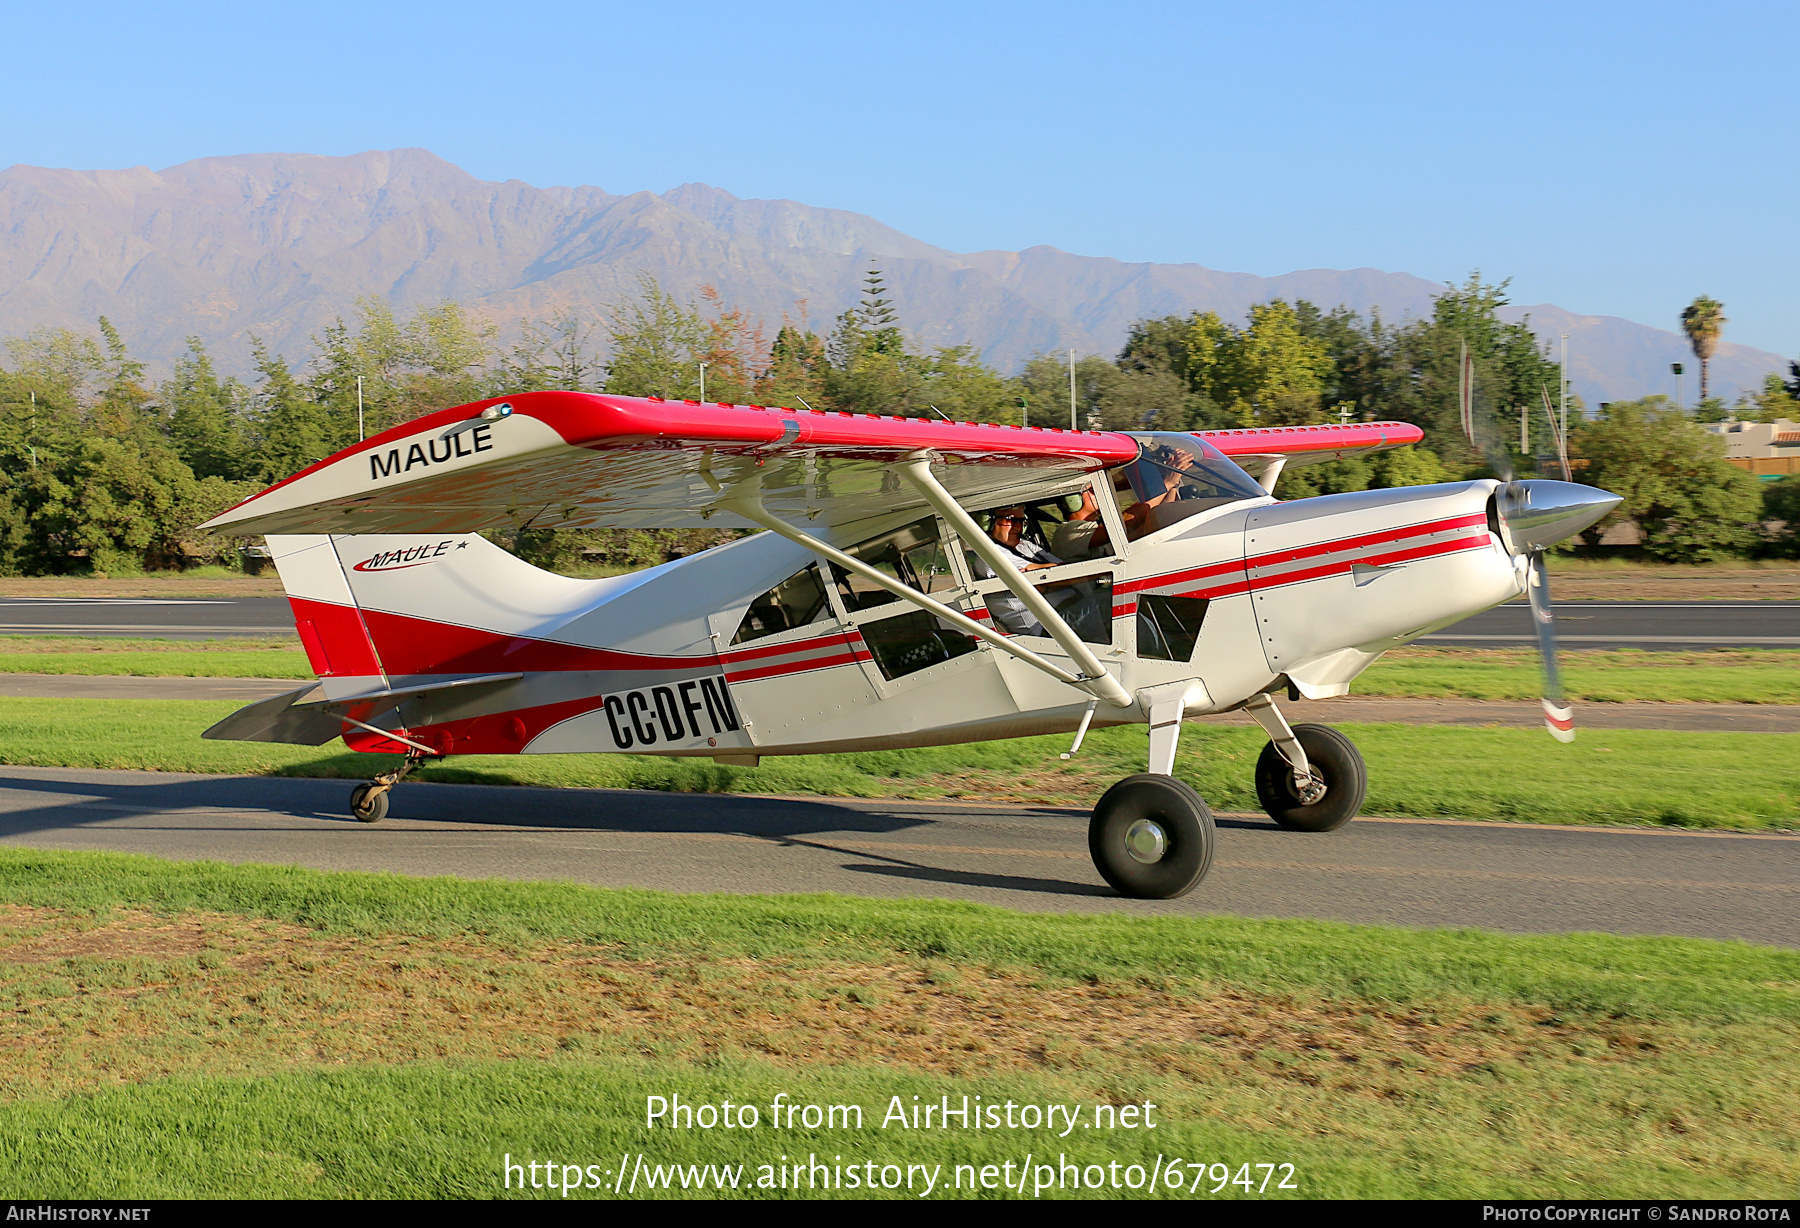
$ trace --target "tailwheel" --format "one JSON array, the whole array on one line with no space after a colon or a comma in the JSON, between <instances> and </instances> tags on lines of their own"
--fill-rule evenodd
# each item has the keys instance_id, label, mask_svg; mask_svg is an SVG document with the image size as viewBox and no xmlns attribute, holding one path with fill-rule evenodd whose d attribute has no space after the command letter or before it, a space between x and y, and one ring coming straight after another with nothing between
<instances>
[{"instance_id":1,"label":"tailwheel","mask_svg":"<svg viewBox=\"0 0 1800 1228\"><path fill-rule=\"evenodd\" d=\"M1359 812L1365 798L1367 781L1366 766L1352 741L1334 729L1320 724L1297 724L1291 730L1305 754L1308 780L1299 781L1295 770L1273 741L1264 747L1255 768L1255 786L1260 803L1277 825L1291 831L1328 832L1344 826Z\"/></svg>"},{"instance_id":2,"label":"tailwheel","mask_svg":"<svg viewBox=\"0 0 1800 1228\"><path fill-rule=\"evenodd\" d=\"M408 754L404 763L392 771L377 775L371 780L353 788L350 798L351 815L362 823L375 823L385 817L388 811L390 793L408 776L420 767L428 758L422 751L414 751ZM443 759L442 755L435 754L428 757L433 761Z\"/></svg>"},{"instance_id":3,"label":"tailwheel","mask_svg":"<svg viewBox=\"0 0 1800 1228\"><path fill-rule=\"evenodd\" d=\"M370 782L364 782L354 787L350 796L350 811L352 816L362 823L376 823L388 813L390 786L383 786Z\"/></svg>"},{"instance_id":4,"label":"tailwheel","mask_svg":"<svg viewBox=\"0 0 1800 1228\"><path fill-rule=\"evenodd\" d=\"M1171 899L1186 895L1204 878L1211 864L1214 847L1214 824L1209 808L1195 790L1180 780L1161 774L1139 774L1119 781L1104 794L1092 812L1089 833L1090 851L1097 870L1109 884L1128 898Z\"/></svg>"}]
</instances>

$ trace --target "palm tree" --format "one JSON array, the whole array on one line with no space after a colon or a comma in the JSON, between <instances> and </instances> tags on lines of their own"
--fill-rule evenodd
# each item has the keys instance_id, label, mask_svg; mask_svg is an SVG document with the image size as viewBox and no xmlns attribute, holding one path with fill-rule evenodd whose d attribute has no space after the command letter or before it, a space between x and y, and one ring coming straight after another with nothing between
<instances>
[{"instance_id":1,"label":"palm tree","mask_svg":"<svg viewBox=\"0 0 1800 1228\"><path fill-rule=\"evenodd\" d=\"M1702 403L1708 398L1708 364L1718 345L1723 326L1727 321L1723 314L1722 304L1703 294L1682 312L1681 318L1683 327L1694 353L1700 362L1700 380L1699 398Z\"/></svg>"}]
</instances>

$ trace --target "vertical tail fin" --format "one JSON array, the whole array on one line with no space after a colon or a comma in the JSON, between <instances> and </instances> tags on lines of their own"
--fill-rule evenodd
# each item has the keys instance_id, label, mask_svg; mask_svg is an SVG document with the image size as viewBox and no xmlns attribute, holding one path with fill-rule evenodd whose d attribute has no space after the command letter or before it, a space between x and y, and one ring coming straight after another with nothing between
<instances>
[{"instance_id":1,"label":"vertical tail fin","mask_svg":"<svg viewBox=\"0 0 1800 1228\"><path fill-rule=\"evenodd\" d=\"M267 542L294 614L296 629L314 672L319 675L328 696L351 695L388 685L380 660L330 535L270 535Z\"/></svg>"},{"instance_id":2,"label":"vertical tail fin","mask_svg":"<svg viewBox=\"0 0 1800 1228\"><path fill-rule=\"evenodd\" d=\"M526 660L538 669L588 668L588 650L567 644L543 644L541 638L561 630L570 618L589 611L603 592L631 589L643 576L578 581L538 569L477 535L272 535L267 539L294 611L298 633L329 694L354 694L431 677L516 670ZM534 643L543 650L519 655Z\"/></svg>"}]
</instances>

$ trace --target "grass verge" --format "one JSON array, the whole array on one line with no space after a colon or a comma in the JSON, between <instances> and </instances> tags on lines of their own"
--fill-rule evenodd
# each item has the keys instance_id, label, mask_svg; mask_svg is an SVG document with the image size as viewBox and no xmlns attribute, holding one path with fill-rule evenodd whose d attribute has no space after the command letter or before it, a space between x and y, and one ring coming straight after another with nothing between
<instances>
[{"instance_id":1,"label":"grass verge","mask_svg":"<svg viewBox=\"0 0 1800 1228\"><path fill-rule=\"evenodd\" d=\"M1800 649L1720 649L1694 652L1654 652L1634 650L1560 652L1559 657L1565 690L1571 699L1593 702L1678 702L1800 704ZM1542 693L1542 672L1535 649L1406 649L1387 654L1352 685L1354 694L1373 696L1515 700L1536 700Z\"/></svg>"},{"instance_id":2,"label":"grass verge","mask_svg":"<svg viewBox=\"0 0 1800 1228\"><path fill-rule=\"evenodd\" d=\"M1764 830L1800 827L1800 735L1585 729L1574 748L1556 744L1536 729L1344 724L1369 764L1370 786L1364 813L1570 823L1648 824ZM1113 781L1142 770L1145 734L1140 726L1096 731L1073 761L1056 757L1068 740L1056 736L899 751L770 758L754 769L720 766L709 760L622 755L460 756L422 770L417 779L464 783L922 799L951 799L1087 806ZM319 748L201 740L200 731L236 708L230 702L0 698L0 760L12 764L364 779L398 760ZM1185 730L1175 770L1220 811L1255 811L1252 772L1266 740L1258 729L1194 725Z\"/></svg>"},{"instance_id":3,"label":"grass verge","mask_svg":"<svg viewBox=\"0 0 1800 1228\"><path fill-rule=\"evenodd\" d=\"M258 640L178 641L149 639L54 637L0 637L0 673L103 676L258 678L308 680L315 678L303 651L295 648L292 640Z\"/></svg>"},{"instance_id":4,"label":"grass verge","mask_svg":"<svg viewBox=\"0 0 1800 1228\"><path fill-rule=\"evenodd\" d=\"M615 1171L617 1163L745 1165L740 1194L793 1198L793 1190L754 1188L761 1166L818 1154L826 1163L941 1166L935 1197L1005 1194L951 1186L956 1168L1062 1156L1082 1166L1182 1161L1183 1195L1203 1164L1202 1196L1244 1195L1226 1180L1246 1165L1291 1163L1299 1197L1788 1197L1800 1183L1800 1132L1789 1109L1800 1089L1800 953L1695 940L1422 931L1221 917L1042 916L945 902L799 897L713 897L170 862L141 857L1 849L0 862L0 1152L14 1197L491 1197L505 1194L502 1156ZM888 1109L967 1096L992 1104L1113 1105L1154 1103L1156 1128L913 1130L886 1118ZM679 1095L689 1102L759 1105L760 1127L737 1131L645 1127L646 1097ZM767 1109L780 1092L795 1102L860 1106L863 1125L773 1127Z\"/></svg>"}]
</instances>

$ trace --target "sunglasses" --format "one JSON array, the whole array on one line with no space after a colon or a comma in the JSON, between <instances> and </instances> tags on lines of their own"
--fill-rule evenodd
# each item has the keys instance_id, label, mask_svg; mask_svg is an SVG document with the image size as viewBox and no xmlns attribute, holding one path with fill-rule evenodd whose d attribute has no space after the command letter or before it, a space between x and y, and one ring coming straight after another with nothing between
<instances>
[{"instance_id":1,"label":"sunglasses","mask_svg":"<svg viewBox=\"0 0 1800 1228\"><path fill-rule=\"evenodd\" d=\"M1026 516L1021 514L996 517L995 524L1019 523L1023 523L1027 520Z\"/></svg>"}]
</instances>

